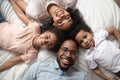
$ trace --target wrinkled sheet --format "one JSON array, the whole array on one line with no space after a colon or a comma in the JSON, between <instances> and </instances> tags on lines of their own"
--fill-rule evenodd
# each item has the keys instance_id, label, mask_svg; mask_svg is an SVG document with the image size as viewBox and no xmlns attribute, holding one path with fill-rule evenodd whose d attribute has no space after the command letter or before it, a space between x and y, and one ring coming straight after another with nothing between
<instances>
[{"instance_id":1,"label":"wrinkled sheet","mask_svg":"<svg viewBox=\"0 0 120 80\"><path fill-rule=\"evenodd\" d=\"M104 29L110 26L114 26L118 29L120 30L120 9L113 0L78 0L76 6L80 11L83 16L84 19L87 24L91 27L94 32L98 31L100 29ZM27 69L28 69L29 65L27 65L23 63L16 65L13 67L7 70L0 73L0 80L21 80L22 77ZM81 71L85 72L87 80L104 80L94 74L88 67L85 60L85 56L83 51L81 50L80 49L80 53L77 60L75 65L73 66L75 67ZM23 26L25 26L24 25L21 20L17 17L8 0L0 0L0 9L2 13L6 19L7 21L12 20L17 24ZM40 50L37 60L45 60L54 59L55 56L54 53L50 52L46 50ZM8 52L4 50L0 50L0 64L4 62L6 60L14 56L16 56L12 53ZM100 67L106 75L110 76L114 76L114 74L113 74L101 67ZM118 46L116 40L112 37L109 39L117 46ZM27 2L30 0L24 0Z\"/></svg>"}]
</instances>

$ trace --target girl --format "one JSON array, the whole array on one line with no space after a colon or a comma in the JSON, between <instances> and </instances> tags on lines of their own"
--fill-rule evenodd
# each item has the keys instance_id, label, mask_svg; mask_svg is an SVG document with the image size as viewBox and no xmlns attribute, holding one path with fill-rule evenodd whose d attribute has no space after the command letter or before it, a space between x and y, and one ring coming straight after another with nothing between
<instances>
[{"instance_id":1,"label":"girl","mask_svg":"<svg viewBox=\"0 0 120 80\"><path fill-rule=\"evenodd\" d=\"M13 22L6 22L0 23L0 48L6 50L10 51L14 53L18 53L17 56L13 57L2 64L0 66L0 71L2 71L11 67L23 61L27 64L31 62L36 58L40 48L51 49L49 50L54 50L58 51L57 50L64 39L64 35L65 36L62 31L59 30L55 28L50 29L42 33L41 34L41 29L40 27L41 25L35 22L32 22L30 20L28 26L24 27L26 26L21 26L17 25Z\"/></svg>"},{"instance_id":2,"label":"girl","mask_svg":"<svg viewBox=\"0 0 120 80\"><path fill-rule=\"evenodd\" d=\"M26 4L24 0L9 0L11 3L15 11L17 11L17 9L15 9L14 4L17 4L22 11L21 13L17 13L17 14L20 19L25 21L25 24L28 24L29 20L27 19L26 15L30 17L28 18L31 18L36 21L41 23L46 19L51 16L52 17L54 22L53 25L59 29L65 31L63 30L68 30L72 24L73 22L70 14L64 9L67 9L69 7L73 7L75 4L77 0L39 0L33 1L35 0L30 0L28 4L27 3Z\"/></svg>"},{"instance_id":3,"label":"girl","mask_svg":"<svg viewBox=\"0 0 120 80\"><path fill-rule=\"evenodd\" d=\"M100 30L99 32L95 33L92 32L92 31L89 26L84 23L85 22L80 22L78 26L74 28L74 29L71 33L72 36L74 36L75 40L78 42L81 47L86 49L86 56L88 65L95 73L101 77L106 80L118 80L114 77L109 77L104 74L98 67L98 65L100 65L112 72L116 74L119 78L120 76L120 52L119 48L116 47L113 43L106 39L110 35L114 35L117 39L120 44L120 34L118 30L114 27L110 27L105 30Z\"/></svg>"}]
</instances>

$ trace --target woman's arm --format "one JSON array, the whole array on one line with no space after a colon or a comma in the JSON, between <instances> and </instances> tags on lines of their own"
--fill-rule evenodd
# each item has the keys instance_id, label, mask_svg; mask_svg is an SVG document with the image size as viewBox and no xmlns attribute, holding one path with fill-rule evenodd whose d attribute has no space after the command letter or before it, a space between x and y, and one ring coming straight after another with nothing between
<instances>
[{"instance_id":1,"label":"woman's arm","mask_svg":"<svg viewBox=\"0 0 120 80\"><path fill-rule=\"evenodd\" d=\"M106 80L117 80L116 77L109 77L104 74L97 66L95 69L92 69L93 71L94 72L99 76Z\"/></svg>"},{"instance_id":2,"label":"woman's arm","mask_svg":"<svg viewBox=\"0 0 120 80\"><path fill-rule=\"evenodd\" d=\"M6 61L4 63L0 65L0 72L1 72L12 67L13 66L23 61L20 56L16 56L14 57L13 57Z\"/></svg>"},{"instance_id":3,"label":"woman's arm","mask_svg":"<svg viewBox=\"0 0 120 80\"><path fill-rule=\"evenodd\" d=\"M17 0L9 0L14 10L18 17L22 20L25 25L29 25L28 24L30 21L25 14L23 9L22 9L14 2ZM21 3L21 5L22 5L22 4Z\"/></svg>"}]
</instances>

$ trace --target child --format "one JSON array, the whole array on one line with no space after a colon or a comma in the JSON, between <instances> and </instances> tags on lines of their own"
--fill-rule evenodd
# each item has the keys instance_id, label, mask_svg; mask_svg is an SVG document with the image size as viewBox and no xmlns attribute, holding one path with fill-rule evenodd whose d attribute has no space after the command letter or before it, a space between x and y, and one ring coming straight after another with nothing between
<instances>
[{"instance_id":1,"label":"child","mask_svg":"<svg viewBox=\"0 0 120 80\"><path fill-rule=\"evenodd\" d=\"M75 28L74 29L71 33L72 37L73 35L75 39L82 48L89 49L86 52L87 62L89 67L98 75L106 80L116 80L116 78L114 77L109 77L104 74L98 67L98 65L100 65L112 72L116 74L119 78L120 76L120 49L118 48L108 40L107 39L108 36L110 35L114 35L117 39L120 44L120 34L118 30L117 31L115 27L110 27L105 30L100 30L99 32L95 33L92 32L92 31L89 26L84 23L84 22L82 23L81 23Z\"/></svg>"},{"instance_id":2,"label":"child","mask_svg":"<svg viewBox=\"0 0 120 80\"><path fill-rule=\"evenodd\" d=\"M36 21L41 23L46 19L50 17L52 17L54 22L54 24L53 22L54 26L61 30L67 30L71 27L72 23L73 23L72 18L68 11L64 10L67 9L69 7L73 7L76 2L78 1L76 0L66 0L68 1L64 0L39 0L33 1L35 0L29 0L31 1L27 4L24 0L9 0L13 7L15 11L15 12L18 10L14 8L17 8L13 5L17 4L17 5L22 11L21 13L15 13L18 15L20 19L22 19L26 21L25 24L28 24L29 21L27 20L26 15L30 17L28 18L30 18Z\"/></svg>"},{"instance_id":3,"label":"child","mask_svg":"<svg viewBox=\"0 0 120 80\"><path fill-rule=\"evenodd\" d=\"M13 22L4 22L0 23L0 48L6 50L10 51L14 53L17 53L18 56L16 56L8 60L2 64L0 66L0 72L13 66L16 64L17 64L23 61L27 64L34 60L36 58L40 48L43 48L51 50L57 51L57 50L64 39L64 35L65 36L62 31L59 30L55 28L50 29L42 33L41 34L41 29L39 24L35 22L29 21L28 26L24 27L26 26L21 26L17 25Z\"/></svg>"}]
</instances>

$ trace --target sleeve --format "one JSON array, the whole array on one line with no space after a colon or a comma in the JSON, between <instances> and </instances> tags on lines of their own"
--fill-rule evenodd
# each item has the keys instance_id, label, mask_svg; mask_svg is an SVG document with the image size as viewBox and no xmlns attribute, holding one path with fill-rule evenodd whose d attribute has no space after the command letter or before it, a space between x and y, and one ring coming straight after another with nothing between
<instances>
[{"instance_id":1,"label":"sleeve","mask_svg":"<svg viewBox=\"0 0 120 80\"><path fill-rule=\"evenodd\" d=\"M91 55L87 56L87 63L90 69L93 69L97 67L97 64L93 58L93 54L89 54Z\"/></svg>"},{"instance_id":2,"label":"sleeve","mask_svg":"<svg viewBox=\"0 0 120 80\"><path fill-rule=\"evenodd\" d=\"M101 30L94 35L97 37L106 39L104 38L106 38L110 35L109 34L106 30Z\"/></svg>"},{"instance_id":3,"label":"sleeve","mask_svg":"<svg viewBox=\"0 0 120 80\"><path fill-rule=\"evenodd\" d=\"M40 34L41 34L41 28L42 24L40 23L38 23L34 21L28 24L30 25L27 25L33 29L33 35Z\"/></svg>"},{"instance_id":4,"label":"sleeve","mask_svg":"<svg viewBox=\"0 0 120 80\"><path fill-rule=\"evenodd\" d=\"M21 55L22 60L27 64L28 64L33 61L33 60L37 58L38 51L34 50L27 50L29 51L25 54Z\"/></svg>"},{"instance_id":5,"label":"sleeve","mask_svg":"<svg viewBox=\"0 0 120 80\"><path fill-rule=\"evenodd\" d=\"M24 75L22 79L23 80L35 80L35 78L36 76L39 63L40 62L35 62L37 63L32 64L28 69L26 73Z\"/></svg>"}]
</instances>

